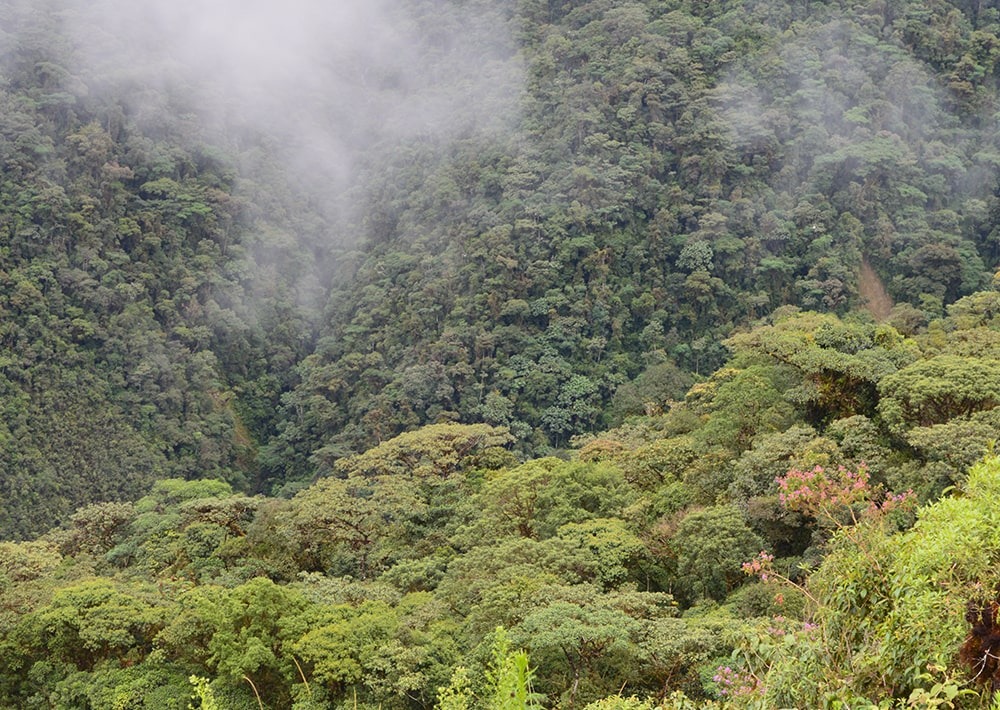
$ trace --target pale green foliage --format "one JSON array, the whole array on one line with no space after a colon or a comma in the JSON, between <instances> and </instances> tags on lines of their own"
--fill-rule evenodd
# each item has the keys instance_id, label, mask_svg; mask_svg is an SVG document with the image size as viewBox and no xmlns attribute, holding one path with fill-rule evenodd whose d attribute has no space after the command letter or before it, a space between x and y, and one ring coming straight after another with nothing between
<instances>
[{"instance_id":1,"label":"pale green foliage","mask_svg":"<svg viewBox=\"0 0 1000 710\"><path fill-rule=\"evenodd\" d=\"M641 700L633 696L625 698L619 696L607 698L588 704L583 710L654 710L654 706L652 702L648 700Z\"/></svg>"},{"instance_id":2,"label":"pale green foliage","mask_svg":"<svg viewBox=\"0 0 1000 710\"><path fill-rule=\"evenodd\" d=\"M102 551L124 536L121 541L109 549L106 556L109 561L123 566L140 557L150 573L161 573L169 569L174 574L190 574L203 562L199 557L210 555L228 532L220 526L214 545L208 541L215 531L205 534L207 530L193 531L188 539L183 539L184 528L192 523L213 521L207 513L215 504L223 508L232 506L252 510L250 499L232 496L232 487L224 481L164 479L155 483L150 493L135 503L134 515L126 508L103 505L90 508L82 518L71 521L74 525L66 544L74 545L78 540L94 551ZM235 523L233 516L223 516L224 522ZM128 534L123 536L126 523ZM202 540L196 541L200 531Z\"/></svg>"},{"instance_id":3,"label":"pale green foliage","mask_svg":"<svg viewBox=\"0 0 1000 710\"><path fill-rule=\"evenodd\" d=\"M16 583L21 583L36 579L52 572L62 562L62 557L54 544L44 541L26 542L5 542L0 542L0 588L6 590Z\"/></svg>"},{"instance_id":4,"label":"pale green foliage","mask_svg":"<svg viewBox=\"0 0 1000 710\"><path fill-rule=\"evenodd\" d=\"M27 627L45 631L41 634L51 658L58 658L89 665L103 659L123 655L140 643L148 643L157 626L163 623L165 613L162 600L152 603L147 597L153 597L152 589L137 585L123 586L106 579L91 579L58 589L48 605L26 616L22 621Z\"/></svg>"},{"instance_id":5,"label":"pale green foliage","mask_svg":"<svg viewBox=\"0 0 1000 710\"><path fill-rule=\"evenodd\" d=\"M958 707L963 707L962 700L966 697L975 702L979 695L973 690L967 687L963 688L965 677L949 677L939 678L928 672L921 675L925 687L915 688L906 699L905 704L901 702L896 705L899 707L912 708L916 710L952 710ZM935 670L941 670L936 666L930 666ZM888 705L884 701L879 707Z\"/></svg>"},{"instance_id":6,"label":"pale green foliage","mask_svg":"<svg viewBox=\"0 0 1000 710\"><path fill-rule=\"evenodd\" d=\"M1000 403L1000 360L942 355L918 361L879 381L879 391L882 398L879 404L879 411L886 422L895 432L900 433L913 426L930 426L943 423L954 417L971 415L977 412L991 409Z\"/></svg>"},{"instance_id":7,"label":"pale green foliage","mask_svg":"<svg viewBox=\"0 0 1000 710\"><path fill-rule=\"evenodd\" d=\"M199 710L223 710L219 704L210 685L210 681L206 678L192 675L189 679L190 683L194 686L194 697L200 700L198 707ZM195 706L190 704L188 706L189 710L195 710Z\"/></svg>"},{"instance_id":8,"label":"pale green foliage","mask_svg":"<svg viewBox=\"0 0 1000 710\"><path fill-rule=\"evenodd\" d=\"M533 691L534 670L530 666L527 652L522 649L513 650L507 631L502 627L497 627L494 632L490 658L486 669L482 697L477 699L473 692L473 685L468 669L462 666L455 668L448 686L438 688L436 710L471 710L478 707L487 710L542 710L541 696Z\"/></svg>"},{"instance_id":9,"label":"pale green foliage","mask_svg":"<svg viewBox=\"0 0 1000 710\"><path fill-rule=\"evenodd\" d=\"M871 399L870 388L881 379L917 359L918 351L913 343L904 339L891 326L857 323L847 323L832 315L792 311L783 313L775 312L773 325L756 328L749 332L735 335L727 343L738 355L737 359L765 356L769 361L790 367L799 374L799 382L788 389L787 396L795 402L812 406L830 418L839 418L866 413L875 404Z\"/></svg>"},{"instance_id":10,"label":"pale green foliage","mask_svg":"<svg viewBox=\"0 0 1000 710\"><path fill-rule=\"evenodd\" d=\"M679 436L657 440L634 450L621 457L620 465L627 480L634 485L641 488L651 488L672 481L683 480L685 470L698 458L698 446L691 436Z\"/></svg>"},{"instance_id":11,"label":"pale green foliage","mask_svg":"<svg viewBox=\"0 0 1000 710\"><path fill-rule=\"evenodd\" d=\"M490 474L480 494L483 532L492 535L517 535L528 538L543 539L554 536L562 525L616 514L632 500L633 496L620 470L608 462L567 462L551 457L529 461L515 468L497 471Z\"/></svg>"},{"instance_id":12,"label":"pale green foliage","mask_svg":"<svg viewBox=\"0 0 1000 710\"><path fill-rule=\"evenodd\" d=\"M908 443L923 454L928 460L945 462L954 472L956 476L984 455L991 441L995 440L1000 430L1000 409L995 408L975 413L968 416L956 417L946 422L924 427L915 427L906 432L906 439Z\"/></svg>"},{"instance_id":13,"label":"pale green foliage","mask_svg":"<svg viewBox=\"0 0 1000 710\"><path fill-rule=\"evenodd\" d=\"M342 475L359 474L369 478L385 476L404 475L419 479L431 476L445 477L464 468L471 468L494 460L502 448L512 444L513 438L506 429L482 424L465 424L445 423L425 426L419 429L401 434L363 453L337 460L334 468Z\"/></svg>"},{"instance_id":14,"label":"pale green foliage","mask_svg":"<svg viewBox=\"0 0 1000 710\"><path fill-rule=\"evenodd\" d=\"M313 676L317 682L337 687L343 687L360 684L367 674L373 671L398 622L393 609L383 602L365 602L357 607L342 605L325 610L320 618L294 645L294 653L313 665Z\"/></svg>"},{"instance_id":15,"label":"pale green foliage","mask_svg":"<svg viewBox=\"0 0 1000 710\"><path fill-rule=\"evenodd\" d=\"M512 650L509 636L503 628L497 628L489 667L486 672L487 688L487 695L484 706L489 710L541 710L540 697L531 689L535 671L530 667L527 651L521 650Z\"/></svg>"},{"instance_id":16,"label":"pale green foliage","mask_svg":"<svg viewBox=\"0 0 1000 710\"><path fill-rule=\"evenodd\" d=\"M714 373L710 380L692 387L687 400L709 416L708 422L697 432L697 437L710 445L721 446L738 453L750 448L754 439L758 435L782 430L792 422L792 408L784 396L786 386L782 371L777 368L757 365L742 368L724 368Z\"/></svg>"},{"instance_id":17,"label":"pale green foliage","mask_svg":"<svg viewBox=\"0 0 1000 710\"><path fill-rule=\"evenodd\" d=\"M240 683L245 674L261 678L294 677L295 669L286 654L285 644L303 632L303 614L307 605L301 593L291 587L282 587L265 578L256 578L233 589L209 586L196 587L180 596L173 617L157 637L159 645L179 657L203 664L228 682Z\"/></svg>"},{"instance_id":18,"label":"pale green foliage","mask_svg":"<svg viewBox=\"0 0 1000 710\"><path fill-rule=\"evenodd\" d=\"M136 514L132 503L107 502L93 504L80 509L69 519L70 528L62 541L62 548L69 553L84 552L95 555L106 553L116 544Z\"/></svg>"},{"instance_id":19,"label":"pale green foliage","mask_svg":"<svg viewBox=\"0 0 1000 710\"><path fill-rule=\"evenodd\" d=\"M569 523L560 527L558 531L558 537L573 542L593 553L597 560L599 581L607 588L617 586L625 581L636 564L645 555L646 549L644 544L635 534L628 530L624 522L617 518L600 518L578 523Z\"/></svg>"},{"instance_id":20,"label":"pale green foliage","mask_svg":"<svg viewBox=\"0 0 1000 710\"><path fill-rule=\"evenodd\" d=\"M690 699L681 691L675 691L665 698L655 710L721 710L725 706L714 701L694 701Z\"/></svg>"},{"instance_id":21,"label":"pale green foliage","mask_svg":"<svg viewBox=\"0 0 1000 710\"><path fill-rule=\"evenodd\" d=\"M724 706L714 701L693 701L680 691L674 691L658 703L650 700L643 700L634 696L626 697L619 696L606 698L587 705L583 710L721 710Z\"/></svg>"},{"instance_id":22,"label":"pale green foliage","mask_svg":"<svg viewBox=\"0 0 1000 710\"><path fill-rule=\"evenodd\" d=\"M510 626L517 623L535 605L535 601L547 586L563 584L574 585L597 577L598 569L595 557L571 541L557 538L537 542L529 538L514 538L494 544L476 547L450 565L438 589L439 595L464 621L464 626L471 639L481 639L498 625Z\"/></svg>"},{"instance_id":23,"label":"pale green foliage","mask_svg":"<svg viewBox=\"0 0 1000 710\"><path fill-rule=\"evenodd\" d=\"M484 425L441 424L428 426L398 436L366 452L336 461L337 475L327 476L297 495L292 505L275 516L279 532L290 537L292 552L301 568L333 574L348 574L365 579L373 577L401 558L419 559L429 555L446 542L446 526L452 525L452 513L471 493L467 480L474 470L494 468L511 463L511 457L502 447L512 440L506 430Z\"/></svg>"},{"instance_id":24,"label":"pale green foliage","mask_svg":"<svg viewBox=\"0 0 1000 710\"><path fill-rule=\"evenodd\" d=\"M470 710L473 697L469 675L467 668L460 666L454 670L448 686L438 688L437 710Z\"/></svg>"},{"instance_id":25,"label":"pale green foliage","mask_svg":"<svg viewBox=\"0 0 1000 710\"><path fill-rule=\"evenodd\" d=\"M511 632L513 638L529 650L533 659L545 671L538 676L538 689L567 706L572 706L577 702L597 699L619 689L611 679L629 677L646 679L646 673L656 673L648 664L654 624L676 614L672 598L664 593L639 592L628 588L607 593L592 585L546 587L537 597L536 605Z\"/></svg>"},{"instance_id":26,"label":"pale green foliage","mask_svg":"<svg viewBox=\"0 0 1000 710\"><path fill-rule=\"evenodd\" d=\"M412 509L417 506L411 487L403 480L391 489L392 495L382 495L380 501L375 501L372 483L362 478L325 478L298 494L288 510L279 512L278 527L292 540L299 567L311 571L346 573L365 579L383 568L387 553L385 542L401 509L410 501Z\"/></svg>"},{"instance_id":27,"label":"pale green foliage","mask_svg":"<svg viewBox=\"0 0 1000 710\"><path fill-rule=\"evenodd\" d=\"M186 501L208 498L218 498L232 495L232 487L224 481L208 479L199 480L161 479L154 484L150 493L139 500L135 506L136 512L141 514L156 511L161 511L165 507L174 507Z\"/></svg>"},{"instance_id":28,"label":"pale green foliage","mask_svg":"<svg viewBox=\"0 0 1000 710\"><path fill-rule=\"evenodd\" d=\"M304 621L295 624L294 633L300 636L291 649L305 666L313 668L310 675L316 686L323 686L332 693L355 693L366 702L395 707L396 699L410 696L428 704L435 688L447 682L459 660L459 653L455 637L456 625L446 617L445 607L426 592L416 592L405 596L393 605L381 600L366 600L350 604L321 604L311 609Z\"/></svg>"}]
</instances>

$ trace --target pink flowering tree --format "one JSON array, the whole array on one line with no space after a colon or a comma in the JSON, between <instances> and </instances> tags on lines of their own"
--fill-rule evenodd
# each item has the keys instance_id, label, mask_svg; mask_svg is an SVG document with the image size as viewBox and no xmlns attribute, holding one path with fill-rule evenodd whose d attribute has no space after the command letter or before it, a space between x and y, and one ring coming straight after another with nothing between
<instances>
[{"instance_id":1,"label":"pink flowering tree","mask_svg":"<svg viewBox=\"0 0 1000 710\"><path fill-rule=\"evenodd\" d=\"M876 519L893 510L915 507L916 500L912 490L899 494L885 494L871 484L867 468L863 463L855 472L843 466L832 469L817 466L809 470L792 469L786 474L775 479L779 489L779 500L785 508L812 516L818 521L840 528L847 524L858 524L861 519Z\"/></svg>"},{"instance_id":2,"label":"pink flowering tree","mask_svg":"<svg viewBox=\"0 0 1000 710\"><path fill-rule=\"evenodd\" d=\"M917 504L912 490L900 494L886 493L879 487L872 485L867 468L863 465L854 470L841 466L833 468L819 466L806 470L793 469L775 479L783 508L815 518L818 524L835 530L834 539L848 544L865 560L877 579L882 571L879 556L869 549L866 527L880 524L893 511L913 510ZM719 694L732 700L764 695L766 691L761 681L772 659L768 651L779 638L782 643L795 643L820 657L833 641L831 635L836 633L824 624L823 600L816 597L807 584L800 583L776 567L774 555L762 550L755 558L742 564L743 573L770 583L776 583L796 590L808 600L813 612L805 621L794 621L775 616L766 627L761 629L761 639L743 651L743 659L734 659L740 670L720 668L715 680Z\"/></svg>"},{"instance_id":3,"label":"pink flowering tree","mask_svg":"<svg viewBox=\"0 0 1000 710\"><path fill-rule=\"evenodd\" d=\"M841 465L834 469L817 466L808 470L793 469L775 479L779 490L779 500L786 509L814 517L820 523L838 529L847 539L863 548L853 527L864 521L873 522L883 520L889 512L913 510L916 506L916 498L912 490L900 494L886 493L871 485L867 467L862 464L855 472ZM770 577L792 585L815 602L805 589L788 578L775 572L772 565L773 556L763 550L755 559L742 565L745 574L759 577L765 582ZM878 560L871 559L875 569L881 569Z\"/></svg>"}]
</instances>

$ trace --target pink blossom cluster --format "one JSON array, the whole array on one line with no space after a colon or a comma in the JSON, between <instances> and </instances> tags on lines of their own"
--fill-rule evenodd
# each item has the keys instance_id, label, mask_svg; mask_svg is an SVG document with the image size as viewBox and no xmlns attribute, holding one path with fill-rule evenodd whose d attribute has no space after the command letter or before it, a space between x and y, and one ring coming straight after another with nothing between
<instances>
[{"instance_id":1,"label":"pink blossom cluster","mask_svg":"<svg viewBox=\"0 0 1000 710\"><path fill-rule=\"evenodd\" d=\"M721 697L744 697L761 694L763 689L757 678L748 673L741 673L728 666L719 666L713 680L718 686L718 692Z\"/></svg>"},{"instance_id":2,"label":"pink blossom cluster","mask_svg":"<svg viewBox=\"0 0 1000 710\"><path fill-rule=\"evenodd\" d=\"M744 562L741 566L744 573L750 576L758 576L761 580L766 582L768 579L768 575L774 556L762 550L752 561Z\"/></svg>"},{"instance_id":3,"label":"pink blossom cluster","mask_svg":"<svg viewBox=\"0 0 1000 710\"><path fill-rule=\"evenodd\" d=\"M770 636L777 637L783 637L790 634L802 633L808 635L817 629L818 625L807 621L801 622L787 618L781 615L772 616L772 624L767 628L767 632Z\"/></svg>"},{"instance_id":4,"label":"pink blossom cluster","mask_svg":"<svg viewBox=\"0 0 1000 710\"><path fill-rule=\"evenodd\" d=\"M839 465L835 471L829 471L818 465L807 471L792 469L785 475L775 479L779 487L779 500L788 509L812 513L824 507L837 506L848 506L866 499L870 493L869 484L869 473L863 464L856 472Z\"/></svg>"},{"instance_id":5,"label":"pink blossom cluster","mask_svg":"<svg viewBox=\"0 0 1000 710\"><path fill-rule=\"evenodd\" d=\"M882 514L895 510L911 510L915 508L917 504L916 493L911 489L905 492L896 494L888 492L880 505L872 501L869 505L869 514L873 515L881 513Z\"/></svg>"},{"instance_id":6,"label":"pink blossom cluster","mask_svg":"<svg viewBox=\"0 0 1000 710\"><path fill-rule=\"evenodd\" d=\"M785 475L775 479L779 489L779 499L786 508L817 516L835 517L833 511L851 507L868 500L868 506L864 512L871 518L895 510L912 510L918 502L912 489L902 493L887 493L880 503L875 501L876 493L870 485L868 469L862 464L856 472L840 466L834 471L818 466L806 471L792 469Z\"/></svg>"}]
</instances>

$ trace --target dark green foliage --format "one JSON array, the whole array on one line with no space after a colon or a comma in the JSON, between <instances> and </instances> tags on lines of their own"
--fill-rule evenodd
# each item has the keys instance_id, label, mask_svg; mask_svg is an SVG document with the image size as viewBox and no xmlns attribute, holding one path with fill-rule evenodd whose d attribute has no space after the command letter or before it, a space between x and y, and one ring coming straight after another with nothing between
<instances>
[{"instance_id":1,"label":"dark green foliage","mask_svg":"<svg viewBox=\"0 0 1000 710\"><path fill-rule=\"evenodd\" d=\"M491 73L525 80L510 121L442 133L406 129L377 141L355 124L349 178L289 163L274 145L296 131L294 121L268 133L241 123L211 129L179 76L143 87L78 63L58 20L83 17L57 1L0 4L0 537L34 541L0 543L0 707L186 708L195 693L220 707L421 709L499 707L512 697L550 707L685 707L718 691L708 679L727 664L767 706L901 702L928 707L961 684L955 661L964 603L992 600L996 585L995 462L966 469L994 446L1000 420L1000 297L991 274L1000 261L997 108L1000 15L991 3L903 0L863 3L643 0L400 3L393 8L431 38L414 51L436 69L451 44L473 36L460 6L497 21ZM794 509L783 502L782 475L839 468L865 472L863 504ZM324 206L306 184L330 179L341 192ZM766 582L747 578L742 565L765 559ZM927 504L914 524L907 488ZM933 501L953 485L964 495Z\"/></svg>"},{"instance_id":2,"label":"dark green foliage","mask_svg":"<svg viewBox=\"0 0 1000 710\"><path fill-rule=\"evenodd\" d=\"M890 294L937 315L943 305L984 285L996 258L989 246L990 168L997 141L978 113L994 98L995 19L901 3L891 12L817 5L799 10L717 3L637 3L589 3L562 11L521 6L518 28L528 78L521 122L513 134L370 156L374 171L363 178L382 199L368 223L366 253L349 287L333 289L327 340L302 366L302 383L286 401L287 424L275 451L302 456L322 445L366 446L412 426L448 419L500 423L534 444L564 445L570 436L606 423L605 404L615 420L678 394L662 367L671 360L690 372L711 372L723 359L719 342L729 330L788 302L837 313L860 304L857 273L866 259L887 282ZM954 75L942 93L927 71ZM817 417L840 415L821 401ZM937 48L948 35L949 53Z\"/></svg>"},{"instance_id":3,"label":"dark green foliage","mask_svg":"<svg viewBox=\"0 0 1000 710\"><path fill-rule=\"evenodd\" d=\"M451 421L506 426L527 454L565 446L573 437L681 397L693 373L710 373L725 359L724 336L785 303L840 313L860 304L857 273L865 262L884 279L892 297L912 303L907 323L939 315L943 306L985 285L997 255L990 225L994 208L989 183L996 140L982 114L994 95L996 21L990 13L901 2L891 12L817 5L796 10L703 3L592 3L574 7L504 5L496 20L517 39L516 56L499 51L496 68L523 66L526 81L516 122L498 129L381 142L360 156L350 193L364 213L336 226L308 210L291 167L283 172L264 135L234 125L232 141L199 125L181 90L156 98L165 109L153 117L129 102L129 87L73 64L72 47L40 10L10 6L0 99L5 188L0 199L0 223L8 236L0 258L6 421L28 418L30 431L12 431L5 530L22 535L64 518L80 503L134 497L159 476L219 477L245 489L292 491L335 459L421 425ZM810 423L821 425L852 414L874 417L871 377L885 364L864 360L878 333L824 333L829 363L809 363ZM757 431L784 425L780 408L764 406L729 431L708 431L716 446L743 450ZM104 441L117 432L104 470L65 442ZM414 13L417 25L451 26L448 3ZM17 518L21 498L36 500L38 525ZM342 252L341 232L361 240Z\"/></svg>"},{"instance_id":4,"label":"dark green foliage","mask_svg":"<svg viewBox=\"0 0 1000 710\"><path fill-rule=\"evenodd\" d=\"M265 217L250 207L256 196L236 179L240 154L182 118L183 108L164 98L166 111L154 121L134 110L129 90L74 64L71 43L47 17L55 9L3 4L5 43L0 65L0 154L4 180L0 193L0 288L3 436L1 531L7 536L26 536L67 518L77 506L90 502L138 498L158 477L218 477L246 487L257 483L252 436L265 437L275 425L265 421L311 335L291 285L304 274L290 270L266 284L259 255L277 264L287 249L268 235L283 228L279 211ZM264 289L269 298L250 303ZM278 174L271 189L281 194Z\"/></svg>"},{"instance_id":5,"label":"dark green foliage","mask_svg":"<svg viewBox=\"0 0 1000 710\"><path fill-rule=\"evenodd\" d=\"M700 510L692 510L680 521L671 543L676 550L678 573L678 590L683 598L690 602L705 597L721 600L743 581L742 563L754 557L763 546L763 541L750 530L739 511L732 506L717 506Z\"/></svg>"}]
</instances>

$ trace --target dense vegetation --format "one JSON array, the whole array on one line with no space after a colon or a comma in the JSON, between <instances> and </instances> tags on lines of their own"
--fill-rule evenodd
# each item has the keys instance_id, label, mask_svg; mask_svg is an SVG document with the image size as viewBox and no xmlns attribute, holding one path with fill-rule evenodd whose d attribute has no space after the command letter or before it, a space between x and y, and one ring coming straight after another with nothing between
<instances>
[{"instance_id":1,"label":"dense vegetation","mask_svg":"<svg viewBox=\"0 0 1000 710\"><path fill-rule=\"evenodd\" d=\"M489 32L489 92L452 113L448 130L381 128L373 121L340 122L356 148L335 168L286 147L302 125L220 118L188 74L149 76L81 58L81 37L108 35L79 6L0 1L0 534L0 706L31 708L589 708L593 710L716 707L988 707L1000 681L998 542L1000 394L997 78L1000 14L995 2L888 0L800 3L652 0L388 3L387 13L426 36L413 61L437 77L468 48L443 36ZM355 88L384 110L397 77L370 70ZM462 94L470 76L427 91ZM525 79L516 99L502 77Z\"/></svg>"},{"instance_id":2,"label":"dense vegetation","mask_svg":"<svg viewBox=\"0 0 1000 710\"><path fill-rule=\"evenodd\" d=\"M987 285L998 257L993 222L997 138L994 119L997 43L995 10L944 3L591 2L520 4L512 19L527 74L521 121L509 134L452 142L441 157L439 146L413 146L393 159L379 155L368 181L377 196L366 213L365 253L355 277L332 295L319 346L301 365L301 383L285 401L282 457L326 447L338 454L382 440L409 427L446 419L509 426L534 452L641 410L626 394L629 382L665 397L684 391L663 365L707 375L725 359L720 340L737 325L749 323L785 303L840 313L862 304L858 275L866 265L882 276L890 297L913 306L905 314L918 320L942 315L942 305Z\"/></svg>"},{"instance_id":3,"label":"dense vegetation","mask_svg":"<svg viewBox=\"0 0 1000 710\"><path fill-rule=\"evenodd\" d=\"M996 669L982 672L995 643L1000 458L976 463L995 435L1000 388L1000 362L991 357L1000 333L1000 291L962 298L922 333L907 337L889 325L787 309L729 340L730 362L658 412L580 440L570 456L518 460L510 430L485 424L435 424L402 434L365 452L337 459L332 472L288 499L248 497L221 480L161 479L136 503L102 502L81 508L64 525L33 541L1 544L0 698L15 707L184 707L197 689L203 707L251 707L259 696L265 707L652 707L639 698L660 699L668 708L720 701L751 707L820 707L837 700L855 707L898 699L900 707L940 707L931 701L987 702ZM509 692L524 700L504 705Z\"/></svg>"}]
</instances>

